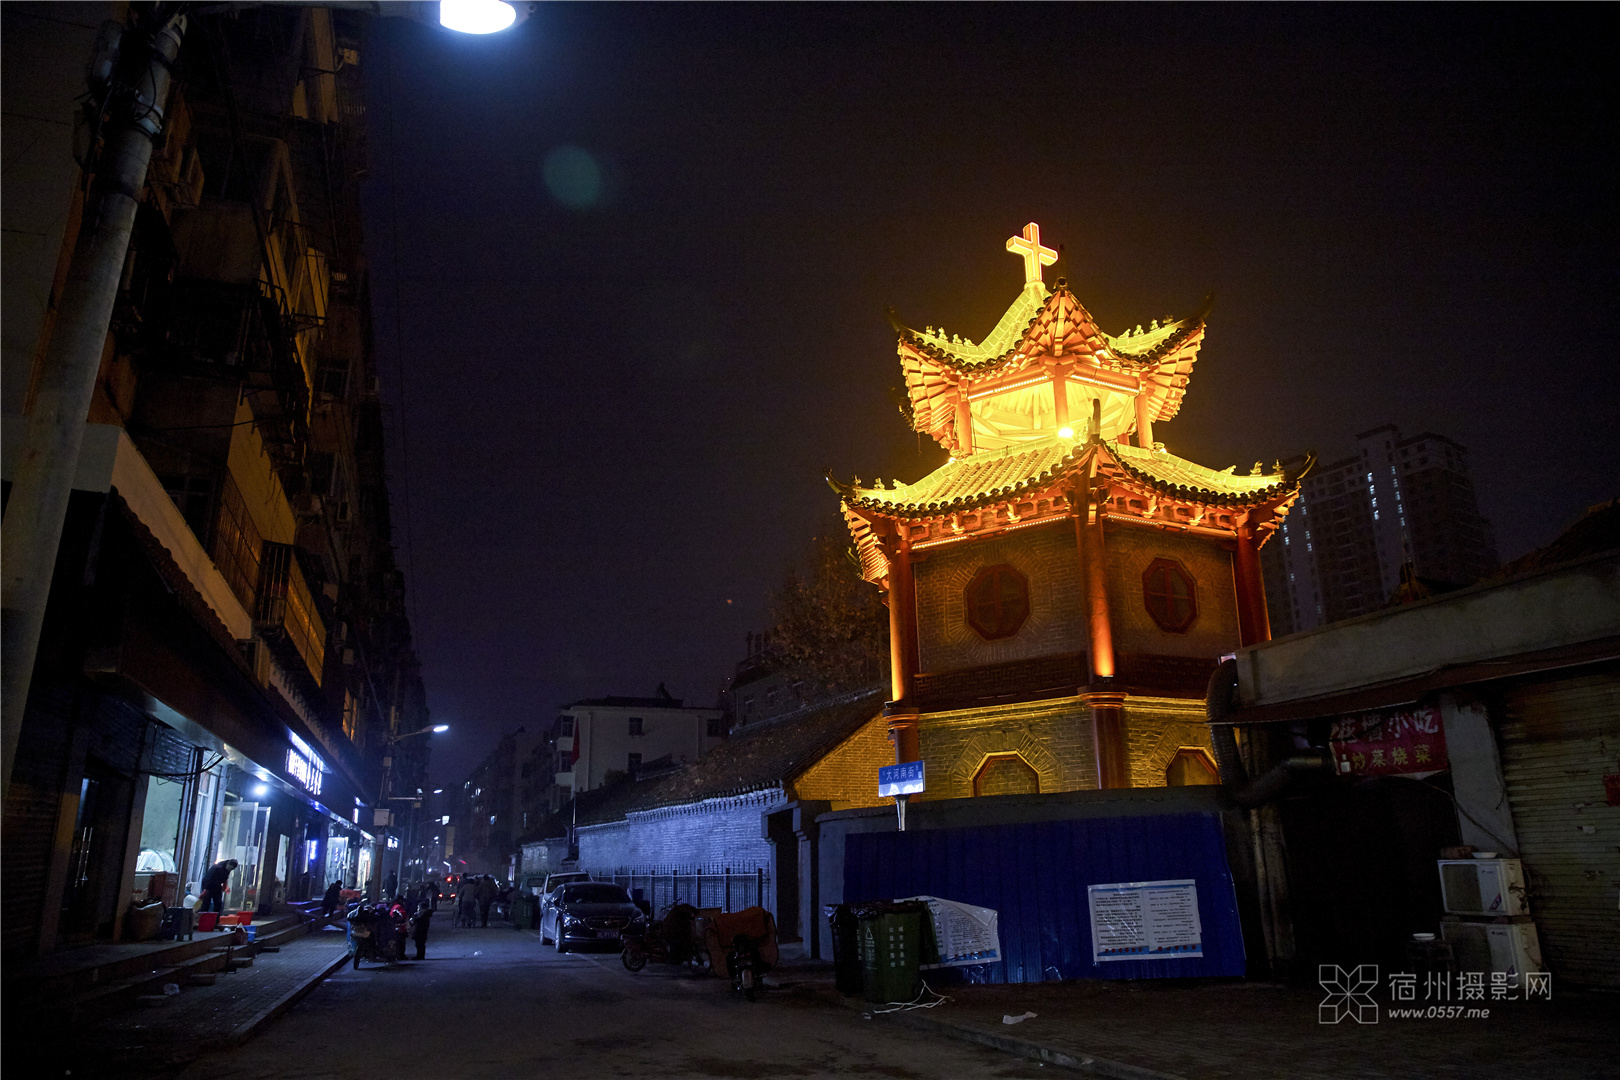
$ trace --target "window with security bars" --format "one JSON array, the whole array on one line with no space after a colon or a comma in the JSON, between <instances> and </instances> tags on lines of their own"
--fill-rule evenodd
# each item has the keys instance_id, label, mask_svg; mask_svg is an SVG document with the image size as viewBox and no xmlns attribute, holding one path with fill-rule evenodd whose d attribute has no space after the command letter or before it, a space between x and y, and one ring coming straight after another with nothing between
<instances>
[{"instance_id":1,"label":"window with security bars","mask_svg":"<svg viewBox=\"0 0 1620 1080\"><path fill-rule=\"evenodd\" d=\"M345 689L342 723L342 729L345 736L358 746L360 739L360 712L358 699L350 692Z\"/></svg>"},{"instance_id":2,"label":"window with security bars","mask_svg":"<svg viewBox=\"0 0 1620 1080\"><path fill-rule=\"evenodd\" d=\"M326 632L292 546L278 543L265 543L262 569L260 621L278 625L305 663L317 685L322 681Z\"/></svg>"},{"instance_id":3,"label":"window with security bars","mask_svg":"<svg viewBox=\"0 0 1620 1080\"><path fill-rule=\"evenodd\" d=\"M228 585L247 610L254 611L257 602L263 546L262 538L249 513L244 498L228 471L220 484L219 510L215 523L212 554L216 566Z\"/></svg>"},{"instance_id":4,"label":"window with security bars","mask_svg":"<svg viewBox=\"0 0 1620 1080\"><path fill-rule=\"evenodd\" d=\"M1180 563L1171 559L1157 558L1143 572L1143 585L1144 605L1149 615L1163 631L1181 634L1191 627L1197 616L1196 586L1194 580Z\"/></svg>"},{"instance_id":5,"label":"window with security bars","mask_svg":"<svg viewBox=\"0 0 1620 1080\"><path fill-rule=\"evenodd\" d=\"M1015 636L1030 614L1028 579L1020 572L1006 563L980 568L965 590L967 621L980 636L989 641Z\"/></svg>"}]
</instances>

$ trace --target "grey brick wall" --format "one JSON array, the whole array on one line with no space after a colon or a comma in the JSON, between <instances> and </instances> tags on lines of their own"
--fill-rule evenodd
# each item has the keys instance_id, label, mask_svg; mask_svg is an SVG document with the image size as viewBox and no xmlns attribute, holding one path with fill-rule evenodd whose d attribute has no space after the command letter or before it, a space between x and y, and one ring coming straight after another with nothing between
<instances>
[{"instance_id":1,"label":"grey brick wall","mask_svg":"<svg viewBox=\"0 0 1620 1080\"><path fill-rule=\"evenodd\" d=\"M579 867L598 874L621 868L653 872L726 870L745 871L771 867L772 846L763 837L761 812L785 800L781 788L657 810L632 812L625 821L579 828Z\"/></svg>"}]
</instances>

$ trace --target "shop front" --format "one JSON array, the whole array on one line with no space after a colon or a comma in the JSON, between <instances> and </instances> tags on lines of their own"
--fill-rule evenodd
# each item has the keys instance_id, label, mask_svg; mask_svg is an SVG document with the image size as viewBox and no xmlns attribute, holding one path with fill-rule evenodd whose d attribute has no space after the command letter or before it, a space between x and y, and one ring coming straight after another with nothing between
<instances>
[{"instance_id":1,"label":"shop front","mask_svg":"<svg viewBox=\"0 0 1620 1080\"><path fill-rule=\"evenodd\" d=\"M352 785L295 733L285 732L279 744L266 738L252 756L177 713L158 704L154 747L165 748L143 780L145 797L133 825L141 834L132 888L132 897L160 896L168 904L178 904L186 894L197 895L210 868L228 860L236 861L221 899L222 911L268 913L289 901L320 896L329 880L352 882L363 868L355 864L366 838L354 822L332 810L326 801L334 797L358 804Z\"/></svg>"}]
</instances>

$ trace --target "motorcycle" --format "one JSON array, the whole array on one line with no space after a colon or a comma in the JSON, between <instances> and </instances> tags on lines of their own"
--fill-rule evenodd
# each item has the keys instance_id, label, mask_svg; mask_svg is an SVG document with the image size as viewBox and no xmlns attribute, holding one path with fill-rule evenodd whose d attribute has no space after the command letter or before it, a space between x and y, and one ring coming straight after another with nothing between
<instances>
[{"instance_id":1,"label":"motorcycle","mask_svg":"<svg viewBox=\"0 0 1620 1080\"><path fill-rule=\"evenodd\" d=\"M347 912L349 948L353 969L358 970L362 959L391 966L403 959L402 937L396 919L390 917L388 908L362 903L352 906Z\"/></svg>"},{"instance_id":2,"label":"motorcycle","mask_svg":"<svg viewBox=\"0 0 1620 1080\"><path fill-rule=\"evenodd\" d=\"M698 912L692 905L677 901L664 911L659 920L649 923L644 917L638 919L621 934L623 966L630 972L641 971L648 962L687 966L694 975L703 973L709 966L709 958L701 937L697 932Z\"/></svg>"},{"instance_id":3,"label":"motorcycle","mask_svg":"<svg viewBox=\"0 0 1620 1080\"><path fill-rule=\"evenodd\" d=\"M711 919L705 929L705 941L715 973L730 979L733 989L750 1001L754 1001L765 974L774 967L779 957L775 919L769 911L761 907L752 907L739 912L722 914Z\"/></svg>"},{"instance_id":4,"label":"motorcycle","mask_svg":"<svg viewBox=\"0 0 1620 1080\"><path fill-rule=\"evenodd\" d=\"M745 933L734 936L732 947L727 956L727 966L731 973L733 990L742 993L748 1002L756 1000L757 992L765 968L756 941Z\"/></svg>"}]
</instances>

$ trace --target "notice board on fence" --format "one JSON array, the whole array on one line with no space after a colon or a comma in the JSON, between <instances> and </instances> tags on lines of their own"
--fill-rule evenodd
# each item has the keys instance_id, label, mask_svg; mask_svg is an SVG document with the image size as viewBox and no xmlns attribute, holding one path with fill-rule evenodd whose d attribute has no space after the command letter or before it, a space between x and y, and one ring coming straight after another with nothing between
<instances>
[{"instance_id":1,"label":"notice board on fence","mask_svg":"<svg viewBox=\"0 0 1620 1080\"><path fill-rule=\"evenodd\" d=\"M937 963L923 963L924 968L972 965L999 962L1001 957L998 927L999 916L997 910L924 895L906 898L927 903L938 949Z\"/></svg>"},{"instance_id":2,"label":"notice board on fence","mask_svg":"<svg viewBox=\"0 0 1620 1080\"><path fill-rule=\"evenodd\" d=\"M1154 881L1088 885L1094 963L1149 959L1175 959L1202 956L1202 928L1199 916L1195 878Z\"/></svg>"}]
</instances>

